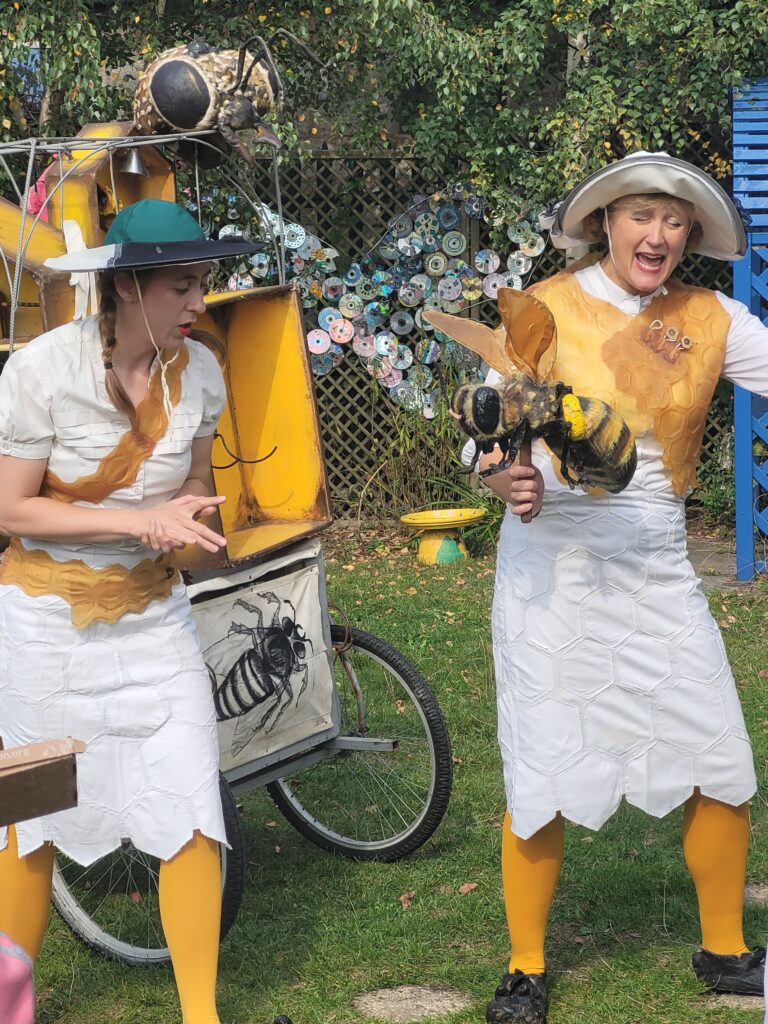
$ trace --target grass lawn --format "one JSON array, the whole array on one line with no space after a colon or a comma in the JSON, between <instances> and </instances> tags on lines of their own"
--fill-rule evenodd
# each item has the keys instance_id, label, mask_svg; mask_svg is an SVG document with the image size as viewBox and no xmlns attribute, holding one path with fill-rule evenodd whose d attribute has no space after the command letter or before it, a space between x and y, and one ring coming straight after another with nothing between
<instances>
[{"instance_id":1,"label":"grass lawn","mask_svg":"<svg viewBox=\"0 0 768 1024\"><path fill-rule=\"evenodd\" d=\"M431 841L410 858L394 864L354 863L326 855L293 832L261 792L243 800L249 856L249 885L238 921L221 949L220 1006L223 1022L255 1024L283 1011L299 1024L361 1021L351 1002L357 994L379 987L413 983L456 987L475 998L474 1008L455 1017L457 1023L483 1020L484 1006L505 967L508 952L498 869L503 795L495 735L494 691L489 636L489 609L493 585L493 559L480 559L459 567L419 568L400 538L382 532L363 541L337 533L327 543L330 600L346 610L353 623L385 637L408 656L429 679L446 715L455 753L454 792L446 819ZM680 849L680 811L660 821L625 806L599 834L569 825L566 832L566 863L552 915L548 951L552 997L551 1024L673 1024L762 1021L758 1012L712 1005L688 966L699 934L693 890ZM181 1024L171 977L167 970L128 968L93 957L53 915L38 974L39 1024ZM749 878L768 881L766 641L768 634L768 586L763 584L712 598L712 608L723 629L754 744L761 791L753 802ZM753 945L768 937L768 907L749 907L746 936ZM477 887L462 895L458 888L469 881ZM415 892L407 908L398 897Z\"/></svg>"}]
</instances>

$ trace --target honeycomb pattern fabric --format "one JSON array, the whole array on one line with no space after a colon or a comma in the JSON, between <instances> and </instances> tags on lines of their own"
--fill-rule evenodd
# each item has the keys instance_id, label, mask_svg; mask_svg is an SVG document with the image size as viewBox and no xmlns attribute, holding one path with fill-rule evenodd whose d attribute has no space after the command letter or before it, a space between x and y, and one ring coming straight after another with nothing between
<instances>
[{"instance_id":1,"label":"honeycomb pattern fabric","mask_svg":"<svg viewBox=\"0 0 768 1024\"><path fill-rule=\"evenodd\" d=\"M687 555L684 503L665 464L665 440L655 437L655 417L617 384L613 370L599 357L606 339L627 326L632 316L585 292L581 316L598 310L599 324L574 351L568 342L581 320L558 321L558 376L582 393L616 404L637 434L638 466L631 484L619 495L571 490L558 479L549 450L540 440L533 441L532 460L544 476L545 496L541 514L526 526L508 512L500 533L492 625L498 708L498 729L507 798L515 833L527 839L557 815L597 830L617 808L622 798L657 817L682 804L698 786L705 795L736 806L753 796L756 784L750 744L721 636ZM486 382L496 384L502 376L492 371ZM594 345L594 358L587 360L589 342ZM763 340L768 354L768 330Z\"/></svg>"},{"instance_id":2,"label":"honeycomb pattern fabric","mask_svg":"<svg viewBox=\"0 0 768 1024\"><path fill-rule=\"evenodd\" d=\"M165 600L153 600L141 614L127 613L113 624L98 621L82 629L73 625L71 605L55 594L31 597L15 585L0 585L0 734L6 747L67 735L86 741L89 749L78 758L79 807L18 825L19 852L23 856L48 841L85 866L130 839L138 849L167 860L199 830L220 843L226 839L218 785L218 741L209 679L184 586L174 586ZM12 356L0 377L0 452L20 458L48 459L49 470L66 483L93 477L128 428L128 419L114 409L106 394L100 342L95 318L49 331ZM122 479L98 505L126 509L156 506L170 499L187 478L194 437L212 434L226 396L216 358L197 342L186 342L190 358L182 373L181 393L169 425L129 480ZM96 570L119 566L131 569L158 554L135 541L69 544L20 538L20 543L62 563L73 558ZM7 841L0 829L0 849Z\"/></svg>"}]
</instances>

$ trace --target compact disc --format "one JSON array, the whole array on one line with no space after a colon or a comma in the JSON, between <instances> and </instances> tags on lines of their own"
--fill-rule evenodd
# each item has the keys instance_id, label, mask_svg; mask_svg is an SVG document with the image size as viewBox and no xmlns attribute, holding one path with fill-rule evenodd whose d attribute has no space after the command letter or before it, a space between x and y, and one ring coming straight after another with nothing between
<instances>
[{"instance_id":1,"label":"compact disc","mask_svg":"<svg viewBox=\"0 0 768 1024\"><path fill-rule=\"evenodd\" d=\"M396 241L392 240L384 240L379 245L379 252L384 259L391 262L396 260L400 254Z\"/></svg>"},{"instance_id":2,"label":"compact disc","mask_svg":"<svg viewBox=\"0 0 768 1024\"><path fill-rule=\"evenodd\" d=\"M388 373L384 374L377 373L376 375L379 382L383 387L391 388L400 383L403 379L403 371L394 367L391 367Z\"/></svg>"},{"instance_id":3,"label":"compact disc","mask_svg":"<svg viewBox=\"0 0 768 1024\"><path fill-rule=\"evenodd\" d=\"M448 260L444 253L440 252L435 252L428 256L425 261L425 268L428 274L433 277L439 277L446 271L448 264Z\"/></svg>"},{"instance_id":4,"label":"compact disc","mask_svg":"<svg viewBox=\"0 0 768 1024\"><path fill-rule=\"evenodd\" d=\"M528 221L522 221L508 227L507 232L508 237L512 242L519 243L531 235L532 231L532 227Z\"/></svg>"},{"instance_id":5,"label":"compact disc","mask_svg":"<svg viewBox=\"0 0 768 1024\"><path fill-rule=\"evenodd\" d=\"M415 351L416 359L422 363L427 364L432 364L440 360L440 345L436 340L429 338L425 338L417 343Z\"/></svg>"},{"instance_id":6,"label":"compact disc","mask_svg":"<svg viewBox=\"0 0 768 1024\"><path fill-rule=\"evenodd\" d=\"M257 276L261 277L266 276L269 271L270 261L270 257L268 253L263 252L255 254L249 258L249 262Z\"/></svg>"},{"instance_id":7,"label":"compact disc","mask_svg":"<svg viewBox=\"0 0 768 1024\"><path fill-rule=\"evenodd\" d=\"M346 285L350 287L356 286L362 278L362 271L358 263L352 263L347 271L343 276L343 280Z\"/></svg>"},{"instance_id":8,"label":"compact disc","mask_svg":"<svg viewBox=\"0 0 768 1024\"><path fill-rule=\"evenodd\" d=\"M467 245L467 241L464 235L458 231L447 231L443 237L442 242L442 248L445 253L450 256L458 256L466 250Z\"/></svg>"},{"instance_id":9,"label":"compact disc","mask_svg":"<svg viewBox=\"0 0 768 1024\"><path fill-rule=\"evenodd\" d=\"M486 296L492 299L496 299L500 288L507 287L507 275L496 273L490 273L483 280L483 290Z\"/></svg>"},{"instance_id":10,"label":"compact disc","mask_svg":"<svg viewBox=\"0 0 768 1024\"><path fill-rule=\"evenodd\" d=\"M438 221L440 226L444 231L448 231L456 227L460 221L460 216L459 212L453 204L447 204L442 206L438 212Z\"/></svg>"},{"instance_id":11,"label":"compact disc","mask_svg":"<svg viewBox=\"0 0 768 1024\"><path fill-rule=\"evenodd\" d=\"M418 233L414 232L409 235L399 239L397 245L401 254L407 257L411 257L419 255L423 250L423 239Z\"/></svg>"},{"instance_id":12,"label":"compact disc","mask_svg":"<svg viewBox=\"0 0 768 1024\"><path fill-rule=\"evenodd\" d=\"M307 234L304 228L300 225L296 223L287 223L284 228L284 239L285 245L288 249L295 250L299 249L305 242Z\"/></svg>"},{"instance_id":13,"label":"compact disc","mask_svg":"<svg viewBox=\"0 0 768 1024\"><path fill-rule=\"evenodd\" d=\"M375 343L375 339L374 335L358 335L352 342L353 351L359 356L364 359L372 358L376 354Z\"/></svg>"},{"instance_id":14,"label":"compact disc","mask_svg":"<svg viewBox=\"0 0 768 1024\"><path fill-rule=\"evenodd\" d=\"M378 293L378 286L368 277L363 277L356 287L356 293L364 302L368 302L374 299Z\"/></svg>"},{"instance_id":15,"label":"compact disc","mask_svg":"<svg viewBox=\"0 0 768 1024\"><path fill-rule=\"evenodd\" d=\"M422 235L433 235L437 233L439 229L439 221L437 216L431 212L426 212L418 215L414 221L414 228Z\"/></svg>"},{"instance_id":16,"label":"compact disc","mask_svg":"<svg viewBox=\"0 0 768 1024\"><path fill-rule=\"evenodd\" d=\"M353 338L355 334L354 325L348 320L342 318L332 321L328 329L328 333L333 342L340 345L348 344Z\"/></svg>"},{"instance_id":17,"label":"compact disc","mask_svg":"<svg viewBox=\"0 0 768 1024\"><path fill-rule=\"evenodd\" d=\"M398 347L398 343L397 336L389 331L383 331L375 334L375 350L378 355L391 358L397 353Z\"/></svg>"},{"instance_id":18,"label":"compact disc","mask_svg":"<svg viewBox=\"0 0 768 1024\"><path fill-rule=\"evenodd\" d=\"M327 331L320 329L314 329L309 332L307 336L307 345L310 352L314 355L321 355L329 351L331 344L331 338Z\"/></svg>"},{"instance_id":19,"label":"compact disc","mask_svg":"<svg viewBox=\"0 0 768 1024\"><path fill-rule=\"evenodd\" d=\"M408 214L402 214L390 221L389 226L389 231L395 239L401 239L411 234L414 228L413 222L411 218Z\"/></svg>"},{"instance_id":20,"label":"compact disc","mask_svg":"<svg viewBox=\"0 0 768 1024\"><path fill-rule=\"evenodd\" d=\"M331 372L334 368L334 363L332 355L327 351L322 354L313 354L310 358L310 364L312 372L315 376L323 376Z\"/></svg>"},{"instance_id":21,"label":"compact disc","mask_svg":"<svg viewBox=\"0 0 768 1024\"><path fill-rule=\"evenodd\" d=\"M410 308L419 304L423 298L423 293L419 288L415 287L411 284L403 284L398 291L398 298L403 305Z\"/></svg>"},{"instance_id":22,"label":"compact disc","mask_svg":"<svg viewBox=\"0 0 768 1024\"><path fill-rule=\"evenodd\" d=\"M420 289L423 293L424 298L428 297L432 294L434 287L433 280L426 274L423 273L414 275L409 282L413 287Z\"/></svg>"},{"instance_id":23,"label":"compact disc","mask_svg":"<svg viewBox=\"0 0 768 1024\"><path fill-rule=\"evenodd\" d=\"M326 299L333 300L338 300L346 291L346 286L340 278L336 277L328 277L323 284L322 289L323 295Z\"/></svg>"},{"instance_id":24,"label":"compact disc","mask_svg":"<svg viewBox=\"0 0 768 1024\"><path fill-rule=\"evenodd\" d=\"M390 357L393 367L400 370L404 370L412 365L414 358L413 353L409 346L401 342L397 347L396 353Z\"/></svg>"},{"instance_id":25,"label":"compact disc","mask_svg":"<svg viewBox=\"0 0 768 1024\"><path fill-rule=\"evenodd\" d=\"M483 293L483 283L480 277L476 276L469 276L462 279L462 296L470 302L476 301Z\"/></svg>"},{"instance_id":26,"label":"compact disc","mask_svg":"<svg viewBox=\"0 0 768 1024\"><path fill-rule=\"evenodd\" d=\"M532 261L529 255L525 255L521 250L512 254L508 257L507 264L508 270L513 274L524 276L530 272L532 265Z\"/></svg>"},{"instance_id":27,"label":"compact disc","mask_svg":"<svg viewBox=\"0 0 768 1024\"><path fill-rule=\"evenodd\" d=\"M247 238L248 236L245 228L240 225L232 223L227 223L218 229L218 239L231 238Z\"/></svg>"},{"instance_id":28,"label":"compact disc","mask_svg":"<svg viewBox=\"0 0 768 1024\"><path fill-rule=\"evenodd\" d=\"M416 363L410 367L407 373L408 381L416 387L423 388L429 387L434 378L432 370L427 366L422 363Z\"/></svg>"},{"instance_id":29,"label":"compact disc","mask_svg":"<svg viewBox=\"0 0 768 1024\"><path fill-rule=\"evenodd\" d=\"M322 330L327 331L330 325L333 321L341 318L342 316L338 309L331 307L325 307L318 312L318 324Z\"/></svg>"},{"instance_id":30,"label":"compact disc","mask_svg":"<svg viewBox=\"0 0 768 1024\"><path fill-rule=\"evenodd\" d=\"M474 257L474 265L476 270L481 274L485 275L495 273L500 266L501 260L498 254L493 249L482 249L477 252Z\"/></svg>"},{"instance_id":31,"label":"compact disc","mask_svg":"<svg viewBox=\"0 0 768 1024\"><path fill-rule=\"evenodd\" d=\"M483 215L484 205L482 199L476 195L469 195L464 202L464 210L469 218L477 220L481 219Z\"/></svg>"},{"instance_id":32,"label":"compact disc","mask_svg":"<svg viewBox=\"0 0 768 1024\"><path fill-rule=\"evenodd\" d=\"M331 356L334 368L342 363L346 354L344 350L339 344L332 343L328 354Z\"/></svg>"},{"instance_id":33,"label":"compact disc","mask_svg":"<svg viewBox=\"0 0 768 1024\"><path fill-rule=\"evenodd\" d=\"M401 381L390 389L390 395L393 400L407 409L410 410L417 408L416 390L413 385L405 381Z\"/></svg>"},{"instance_id":34,"label":"compact disc","mask_svg":"<svg viewBox=\"0 0 768 1024\"><path fill-rule=\"evenodd\" d=\"M452 314L457 314L467 307L467 300L462 297L454 301L444 301L441 303L441 307L444 312Z\"/></svg>"},{"instance_id":35,"label":"compact disc","mask_svg":"<svg viewBox=\"0 0 768 1024\"><path fill-rule=\"evenodd\" d=\"M521 252L528 257L534 257L538 256L544 251L546 244L545 239L540 235L533 233L519 243Z\"/></svg>"},{"instance_id":36,"label":"compact disc","mask_svg":"<svg viewBox=\"0 0 768 1024\"><path fill-rule=\"evenodd\" d=\"M438 294L441 300L446 301L454 301L460 297L462 293L462 284L459 278L455 277L444 277L438 283Z\"/></svg>"},{"instance_id":37,"label":"compact disc","mask_svg":"<svg viewBox=\"0 0 768 1024\"><path fill-rule=\"evenodd\" d=\"M413 330L414 324L413 316L405 310L399 310L391 316L389 324L391 331L398 335L403 336L408 334Z\"/></svg>"},{"instance_id":38,"label":"compact disc","mask_svg":"<svg viewBox=\"0 0 768 1024\"><path fill-rule=\"evenodd\" d=\"M362 297L358 294L354 293L349 293L342 296L339 301L339 312L346 318L352 319L357 316L359 316L362 311L364 304Z\"/></svg>"},{"instance_id":39,"label":"compact disc","mask_svg":"<svg viewBox=\"0 0 768 1024\"><path fill-rule=\"evenodd\" d=\"M365 322L368 326L374 328L379 327L384 324L389 313L389 303L378 301L380 302L371 302L366 305L363 310L362 315Z\"/></svg>"},{"instance_id":40,"label":"compact disc","mask_svg":"<svg viewBox=\"0 0 768 1024\"><path fill-rule=\"evenodd\" d=\"M306 261L295 252L290 255L290 266L294 273L298 275L303 271L306 265Z\"/></svg>"},{"instance_id":41,"label":"compact disc","mask_svg":"<svg viewBox=\"0 0 768 1024\"><path fill-rule=\"evenodd\" d=\"M437 252L440 248L441 240L441 236L436 233L425 232L422 236L422 251L427 254Z\"/></svg>"}]
</instances>

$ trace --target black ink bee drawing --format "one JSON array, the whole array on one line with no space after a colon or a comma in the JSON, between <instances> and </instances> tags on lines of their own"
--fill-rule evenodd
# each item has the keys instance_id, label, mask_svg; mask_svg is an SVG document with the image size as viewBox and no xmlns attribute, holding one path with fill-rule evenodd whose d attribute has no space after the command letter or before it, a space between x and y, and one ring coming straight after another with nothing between
<instances>
[{"instance_id":1,"label":"black ink bee drawing","mask_svg":"<svg viewBox=\"0 0 768 1024\"><path fill-rule=\"evenodd\" d=\"M481 474L486 476L512 465L523 444L539 436L559 459L561 474L570 486L597 486L616 494L625 488L631 480L637 464L636 446L628 425L616 411L599 399L575 396L567 383L546 380L556 358L556 327L549 309L531 295L505 287L498 292L502 324L496 331L473 321L432 311L425 315L431 324L477 354L506 378L499 385L463 385L452 394L451 413L476 444L473 467L482 452L491 453L498 445L502 459Z\"/></svg>"},{"instance_id":2,"label":"black ink bee drawing","mask_svg":"<svg viewBox=\"0 0 768 1024\"><path fill-rule=\"evenodd\" d=\"M259 607L242 599L235 600L234 604L255 617L255 622L247 624L232 621L227 636L240 635L250 639L250 645L231 666L220 683L216 682L213 695L217 718L222 721L238 718L232 745L232 754L237 756L258 733L271 733L289 706L297 706L309 683L310 671L307 656L314 651L312 642L296 619L295 608L291 602L280 598L271 591L261 595L268 604L274 606L270 620L265 622L264 614ZM269 704L260 716L248 715L262 704Z\"/></svg>"}]
</instances>

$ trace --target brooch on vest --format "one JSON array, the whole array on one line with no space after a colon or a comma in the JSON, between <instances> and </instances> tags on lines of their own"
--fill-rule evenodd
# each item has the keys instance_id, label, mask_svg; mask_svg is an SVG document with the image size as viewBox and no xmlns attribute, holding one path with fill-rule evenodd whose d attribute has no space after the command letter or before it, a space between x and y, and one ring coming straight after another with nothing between
<instances>
[{"instance_id":1,"label":"brooch on vest","mask_svg":"<svg viewBox=\"0 0 768 1024\"><path fill-rule=\"evenodd\" d=\"M682 352L689 352L692 348L694 343L689 336L681 334L675 327L666 326L660 319L653 320L641 340L653 351L659 353L668 363L675 363Z\"/></svg>"}]
</instances>

